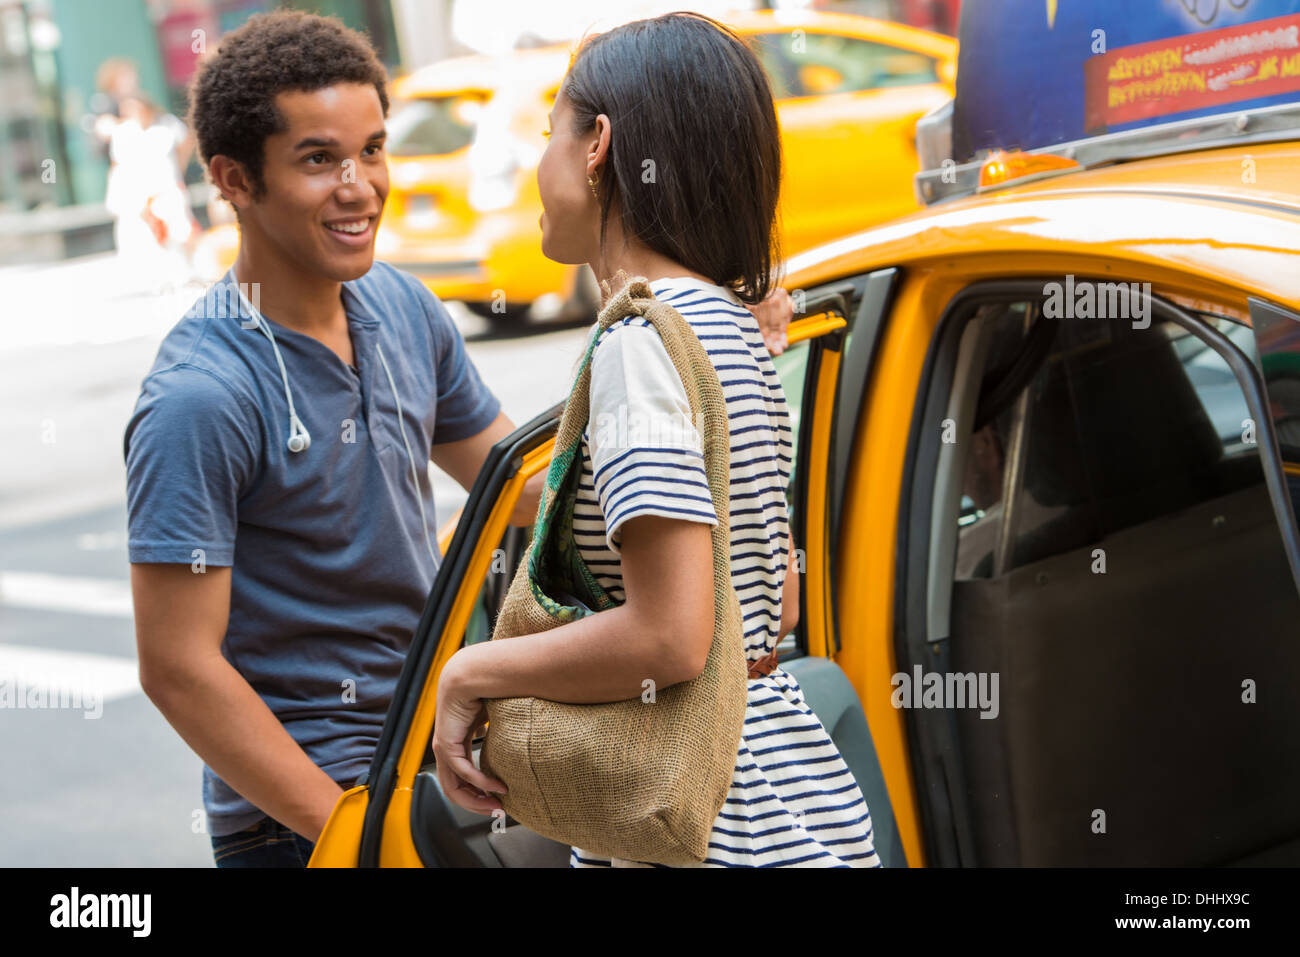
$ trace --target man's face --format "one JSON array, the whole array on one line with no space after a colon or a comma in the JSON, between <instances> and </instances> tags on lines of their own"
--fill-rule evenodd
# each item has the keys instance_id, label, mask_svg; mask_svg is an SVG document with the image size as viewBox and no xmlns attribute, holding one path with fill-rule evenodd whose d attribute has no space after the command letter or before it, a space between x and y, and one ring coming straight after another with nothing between
<instances>
[{"instance_id":1,"label":"man's face","mask_svg":"<svg viewBox=\"0 0 1300 957\"><path fill-rule=\"evenodd\" d=\"M266 243L304 272L341 283L364 276L373 265L375 236L389 189L384 112L376 88L363 84L341 84L310 92L286 92L276 95L276 105L288 128L267 138L264 145L264 194L241 212L241 229L258 231Z\"/></svg>"}]
</instances>

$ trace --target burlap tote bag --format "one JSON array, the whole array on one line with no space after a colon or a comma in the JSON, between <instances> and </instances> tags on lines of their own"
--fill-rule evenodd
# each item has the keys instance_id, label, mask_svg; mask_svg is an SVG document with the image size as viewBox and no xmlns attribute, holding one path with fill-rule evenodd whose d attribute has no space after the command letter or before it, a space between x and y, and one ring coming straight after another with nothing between
<instances>
[{"instance_id":1,"label":"burlap tote bag","mask_svg":"<svg viewBox=\"0 0 1300 957\"><path fill-rule=\"evenodd\" d=\"M529 697L487 700L489 725L479 761L483 770L508 785L502 803L508 814L540 835L604 856L677 866L698 863L706 857L710 832L729 790L743 726L747 689L741 610L730 576L729 515L729 428L724 396L715 368L689 324L673 307L657 301L645 281L637 278L613 298L597 317L600 330L629 315L645 316L656 328L681 378L702 437L706 471L718 524L711 529L715 628L705 670L694 679L631 700L598 704L570 704ZM563 412L531 542L508 591L491 639L498 640L540 632L615 606L580 557L572 532L573 507L581 468L581 437L589 417L590 362L598 334L592 336Z\"/></svg>"}]
</instances>

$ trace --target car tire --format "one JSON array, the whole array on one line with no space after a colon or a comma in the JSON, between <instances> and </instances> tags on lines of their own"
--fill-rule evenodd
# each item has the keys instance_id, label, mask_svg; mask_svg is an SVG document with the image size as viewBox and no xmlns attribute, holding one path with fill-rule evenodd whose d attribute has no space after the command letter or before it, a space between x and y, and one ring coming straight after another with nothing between
<instances>
[{"instance_id":1,"label":"car tire","mask_svg":"<svg viewBox=\"0 0 1300 957\"><path fill-rule=\"evenodd\" d=\"M528 306L505 307L503 312L500 308L494 310L492 302L465 302L466 307L476 315L496 324L514 327L522 327L526 322L528 311Z\"/></svg>"},{"instance_id":2,"label":"car tire","mask_svg":"<svg viewBox=\"0 0 1300 957\"><path fill-rule=\"evenodd\" d=\"M589 322L594 321L599 311L601 303L601 296L599 285L593 272L588 265L581 265L574 278L573 291L566 306L565 312L568 319L574 322L582 321Z\"/></svg>"}]
</instances>

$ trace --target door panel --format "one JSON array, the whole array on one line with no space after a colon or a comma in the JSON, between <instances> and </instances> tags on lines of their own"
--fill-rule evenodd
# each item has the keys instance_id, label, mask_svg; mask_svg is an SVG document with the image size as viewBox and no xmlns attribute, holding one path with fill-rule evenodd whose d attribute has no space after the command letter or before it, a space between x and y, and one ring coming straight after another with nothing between
<instances>
[{"instance_id":1,"label":"door panel","mask_svg":"<svg viewBox=\"0 0 1300 957\"><path fill-rule=\"evenodd\" d=\"M423 862L411 835L410 819L415 779L429 754L437 677L442 664L458 647L492 561L492 551L504 534L510 514L526 480L546 466L559 415L558 406L543 413L493 447L461 513L413 638L365 784L370 794L358 854L358 866L420 866Z\"/></svg>"}]
</instances>

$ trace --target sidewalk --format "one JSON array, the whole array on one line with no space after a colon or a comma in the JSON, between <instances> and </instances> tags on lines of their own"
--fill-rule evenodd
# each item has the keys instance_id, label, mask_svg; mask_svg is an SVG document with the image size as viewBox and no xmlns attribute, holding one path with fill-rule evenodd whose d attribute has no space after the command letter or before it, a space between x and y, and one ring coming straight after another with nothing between
<instances>
[{"instance_id":1,"label":"sidewalk","mask_svg":"<svg viewBox=\"0 0 1300 957\"><path fill-rule=\"evenodd\" d=\"M182 275L148 277L132 275L113 252L52 264L0 267L0 300L4 305L7 321L0 343L0 356L34 348L77 344L99 345L143 337L161 338L201 293L203 286L197 283L186 285Z\"/></svg>"}]
</instances>

